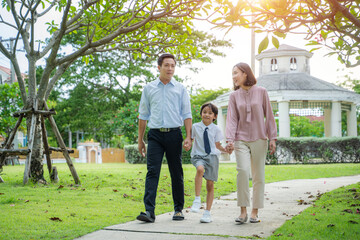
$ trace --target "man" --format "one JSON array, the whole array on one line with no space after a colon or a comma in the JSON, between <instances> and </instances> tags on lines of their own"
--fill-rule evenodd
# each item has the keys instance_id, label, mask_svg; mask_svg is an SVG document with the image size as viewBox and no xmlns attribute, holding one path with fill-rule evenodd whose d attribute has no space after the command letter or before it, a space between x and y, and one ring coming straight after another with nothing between
<instances>
[{"instance_id":1,"label":"man","mask_svg":"<svg viewBox=\"0 0 360 240\"><path fill-rule=\"evenodd\" d=\"M159 78L145 86L141 98L139 110L138 148L141 155L145 157L146 150L145 143L143 139L147 122L150 129L148 133L147 171L145 186L144 203L146 211L141 213L136 219L146 222L155 222L155 202L161 167L164 154L166 154L172 185L172 193L174 205L174 211L173 220L183 220L184 216L182 212L184 204L184 190L182 160L182 143L183 139L181 131L181 127L184 123L186 131L186 137L184 141L184 148L187 152L191 147L191 128L192 124L191 107L188 93L183 85L176 81L173 77L175 71L176 61L172 54L162 54L158 59L158 69L160 73Z\"/></svg>"}]
</instances>

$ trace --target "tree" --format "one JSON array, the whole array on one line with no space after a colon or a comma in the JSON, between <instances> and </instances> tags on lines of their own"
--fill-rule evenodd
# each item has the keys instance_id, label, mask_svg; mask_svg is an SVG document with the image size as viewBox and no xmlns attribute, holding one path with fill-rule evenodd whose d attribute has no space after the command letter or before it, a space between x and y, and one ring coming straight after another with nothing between
<instances>
[{"instance_id":1,"label":"tree","mask_svg":"<svg viewBox=\"0 0 360 240\"><path fill-rule=\"evenodd\" d=\"M22 102L20 96L20 92L17 83L10 84L4 83L6 84L0 84L0 135L8 136L11 130L14 126L16 122L16 118L12 117L12 113L18 111L22 108ZM24 131L25 128L24 123L22 123L21 127Z\"/></svg>"},{"instance_id":2,"label":"tree","mask_svg":"<svg viewBox=\"0 0 360 240\"><path fill-rule=\"evenodd\" d=\"M344 76L346 80L340 81L337 82L337 85L351 90L359 94L360 94L360 80L358 79L353 79L348 75L346 75ZM345 136L347 135L347 114L344 112L342 112L342 135ZM358 105L357 107L357 124L359 127L360 123L360 108ZM360 129L358 126L357 130L357 134L359 137L360 133Z\"/></svg>"},{"instance_id":3,"label":"tree","mask_svg":"<svg viewBox=\"0 0 360 240\"><path fill-rule=\"evenodd\" d=\"M349 67L360 66L360 1L356 0L275 0L262 1L239 0L234 7L233 2L225 0L225 7L218 10L223 16L213 20L219 27L231 29L236 26L253 27L259 32L266 32L272 36L272 42L275 47L279 46L278 37L285 38L287 33L301 33L301 29L306 28L306 39L310 41L308 45L320 46L324 46L332 50L328 55L337 54L339 61ZM269 35L259 45L259 53L266 49L269 43Z\"/></svg>"},{"instance_id":4,"label":"tree","mask_svg":"<svg viewBox=\"0 0 360 240\"><path fill-rule=\"evenodd\" d=\"M57 81L75 60L82 58L87 62L90 55L100 52L109 52L113 50L121 50L131 52L134 58L140 58L144 56L165 51L176 54L179 59L191 59L196 57L200 58L203 54L194 45L194 40L188 37L191 30L191 19L203 7L209 8L210 4L204 0L166 1L143 1L128 2L117 0L111 1L95 0L91 1L83 0L74 2L70 0L20 1L2 0L2 9L7 9L12 16L12 21L6 21L1 15L0 24L2 31L14 30L14 47L8 51L0 41L0 52L11 61L14 67L21 92L21 97L25 109L48 109L46 102ZM42 157L43 159L41 126L40 115L36 115L35 124L31 125L31 118L27 116L27 126L29 133L31 126L35 126L33 147L31 153L31 168L29 173L34 181L43 180ZM21 40L24 47L28 61L28 85L26 86L21 74L16 52ZM59 12L61 17L60 21L53 20L47 23L51 37L44 41L37 36L39 19L46 17L52 19L54 12ZM77 33L85 34L69 52L60 52L61 44L65 37ZM36 68L40 59L47 59L38 85L36 81ZM181 24L188 30L181 35L176 26ZM23 179L25 184L28 177L26 171Z\"/></svg>"},{"instance_id":5,"label":"tree","mask_svg":"<svg viewBox=\"0 0 360 240\"><path fill-rule=\"evenodd\" d=\"M290 121L291 137L323 137L324 135L324 122L322 121L309 121L311 120L304 116L290 116Z\"/></svg>"}]
</instances>

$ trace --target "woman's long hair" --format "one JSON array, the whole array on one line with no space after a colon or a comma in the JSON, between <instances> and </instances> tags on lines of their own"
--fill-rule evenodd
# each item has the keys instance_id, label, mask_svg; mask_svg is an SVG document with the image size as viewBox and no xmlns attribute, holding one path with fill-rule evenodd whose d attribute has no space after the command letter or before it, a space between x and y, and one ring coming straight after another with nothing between
<instances>
[{"instance_id":1,"label":"woman's long hair","mask_svg":"<svg viewBox=\"0 0 360 240\"><path fill-rule=\"evenodd\" d=\"M245 80L244 86L252 86L256 84L257 82L257 81L249 65L245 63L241 62L237 64L233 67L236 67L243 72L246 73L247 77L246 82ZM235 84L233 85L234 89L235 90L236 90L240 88L240 86L235 86Z\"/></svg>"}]
</instances>

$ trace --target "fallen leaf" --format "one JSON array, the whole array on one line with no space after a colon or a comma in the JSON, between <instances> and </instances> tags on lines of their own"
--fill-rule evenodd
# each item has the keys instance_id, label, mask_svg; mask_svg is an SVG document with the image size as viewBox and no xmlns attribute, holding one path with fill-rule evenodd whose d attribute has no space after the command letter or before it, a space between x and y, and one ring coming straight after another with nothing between
<instances>
[{"instance_id":1,"label":"fallen leaf","mask_svg":"<svg viewBox=\"0 0 360 240\"><path fill-rule=\"evenodd\" d=\"M132 189L137 189L137 188L133 186Z\"/></svg>"},{"instance_id":2,"label":"fallen leaf","mask_svg":"<svg viewBox=\"0 0 360 240\"><path fill-rule=\"evenodd\" d=\"M284 234L278 233L280 234L276 234L275 236L282 236Z\"/></svg>"},{"instance_id":3,"label":"fallen leaf","mask_svg":"<svg viewBox=\"0 0 360 240\"><path fill-rule=\"evenodd\" d=\"M117 189L113 189L113 192L118 192L118 190Z\"/></svg>"},{"instance_id":4,"label":"fallen leaf","mask_svg":"<svg viewBox=\"0 0 360 240\"><path fill-rule=\"evenodd\" d=\"M4 195L6 193L0 193L0 195Z\"/></svg>"},{"instance_id":5,"label":"fallen leaf","mask_svg":"<svg viewBox=\"0 0 360 240\"><path fill-rule=\"evenodd\" d=\"M327 225L327 227L334 227L336 225L332 224L328 224L330 225Z\"/></svg>"},{"instance_id":6,"label":"fallen leaf","mask_svg":"<svg viewBox=\"0 0 360 240\"><path fill-rule=\"evenodd\" d=\"M261 238L259 235L255 234L252 235L252 236L257 238Z\"/></svg>"},{"instance_id":7,"label":"fallen leaf","mask_svg":"<svg viewBox=\"0 0 360 240\"><path fill-rule=\"evenodd\" d=\"M59 222L63 221L59 218L57 217L53 217L48 219L51 219L49 220L56 221L61 221Z\"/></svg>"},{"instance_id":8,"label":"fallen leaf","mask_svg":"<svg viewBox=\"0 0 360 240\"><path fill-rule=\"evenodd\" d=\"M352 215L353 211L350 209L346 209L341 212L344 212L351 213Z\"/></svg>"},{"instance_id":9,"label":"fallen leaf","mask_svg":"<svg viewBox=\"0 0 360 240\"><path fill-rule=\"evenodd\" d=\"M29 200L25 200L25 203L29 202Z\"/></svg>"},{"instance_id":10,"label":"fallen leaf","mask_svg":"<svg viewBox=\"0 0 360 240\"><path fill-rule=\"evenodd\" d=\"M130 197L128 195L124 193L123 196L125 198Z\"/></svg>"},{"instance_id":11,"label":"fallen leaf","mask_svg":"<svg viewBox=\"0 0 360 240\"><path fill-rule=\"evenodd\" d=\"M185 196L190 196L192 195L188 194L184 193Z\"/></svg>"},{"instance_id":12,"label":"fallen leaf","mask_svg":"<svg viewBox=\"0 0 360 240\"><path fill-rule=\"evenodd\" d=\"M315 196L312 195L308 196L308 198L315 198L313 197Z\"/></svg>"},{"instance_id":13,"label":"fallen leaf","mask_svg":"<svg viewBox=\"0 0 360 240\"><path fill-rule=\"evenodd\" d=\"M311 192L305 192L305 194L311 194Z\"/></svg>"},{"instance_id":14,"label":"fallen leaf","mask_svg":"<svg viewBox=\"0 0 360 240\"><path fill-rule=\"evenodd\" d=\"M61 185L56 189L58 189L65 188L63 187L65 186Z\"/></svg>"},{"instance_id":15,"label":"fallen leaf","mask_svg":"<svg viewBox=\"0 0 360 240\"><path fill-rule=\"evenodd\" d=\"M85 188L82 188L84 189L80 189L83 191L85 191Z\"/></svg>"},{"instance_id":16,"label":"fallen leaf","mask_svg":"<svg viewBox=\"0 0 360 240\"><path fill-rule=\"evenodd\" d=\"M319 219L315 218L316 221L321 221Z\"/></svg>"},{"instance_id":17,"label":"fallen leaf","mask_svg":"<svg viewBox=\"0 0 360 240\"><path fill-rule=\"evenodd\" d=\"M291 237L295 234L291 233L287 235L289 236L287 237Z\"/></svg>"},{"instance_id":18,"label":"fallen leaf","mask_svg":"<svg viewBox=\"0 0 360 240\"><path fill-rule=\"evenodd\" d=\"M43 213L48 213L48 210L47 210Z\"/></svg>"}]
</instances>

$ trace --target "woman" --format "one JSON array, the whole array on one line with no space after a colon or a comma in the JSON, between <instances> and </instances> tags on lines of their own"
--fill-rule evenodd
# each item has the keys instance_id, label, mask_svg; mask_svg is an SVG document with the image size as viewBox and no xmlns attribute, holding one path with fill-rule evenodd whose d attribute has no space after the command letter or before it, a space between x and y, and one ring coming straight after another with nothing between
<instances>
[{"instance_id":1,"label":"woman","mask_svg":"<svg viewBox=\"0 0 360 240\"><path fill-rule=\"evenodd\" d=\"M256 223L260 222L258 215L258 209L264 207L265 168L265 160L268 148L268 139L270 140L269 144L270 154L274 154L276 147L277 129L271 106L267 92L263 87L256 86L256 79L248 64L244 63L238 63L233 68L232 74L235 91L230 95L228 107L226 126L226 136L228 144L227 147L229 151L235 150L237 166L237 203L241 208L240 216L235 219L236 222L242 224L248 220L247 209L250 205L249 183L250 171L250 165L253 186L252 207L250 218L250 223Z\"/></svg>"}]
</instances>

